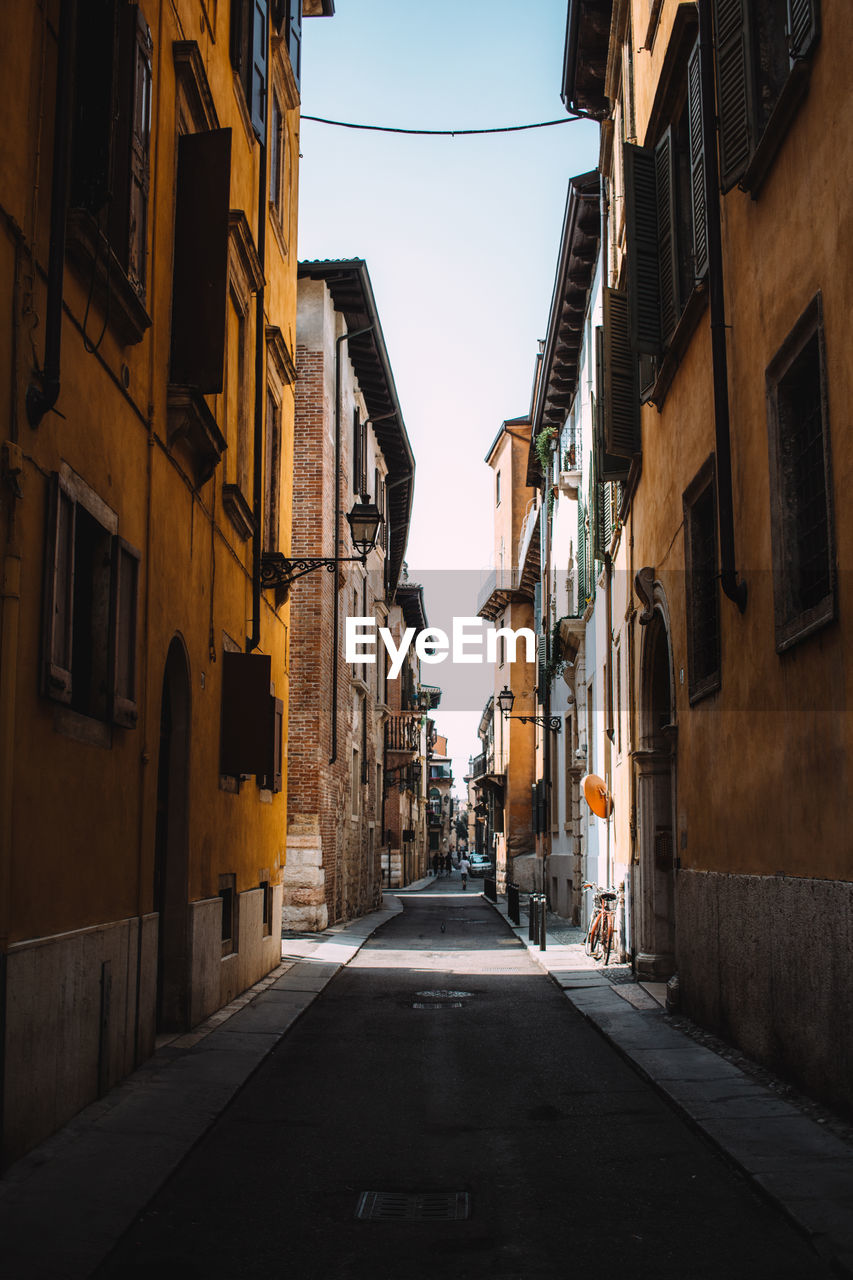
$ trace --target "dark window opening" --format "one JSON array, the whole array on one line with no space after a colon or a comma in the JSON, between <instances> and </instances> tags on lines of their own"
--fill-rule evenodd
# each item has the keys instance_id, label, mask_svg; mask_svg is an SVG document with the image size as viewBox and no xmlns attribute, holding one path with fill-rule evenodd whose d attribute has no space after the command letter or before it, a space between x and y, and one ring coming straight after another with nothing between
<instances>
[{"instance_id":1,"label":"dark window opening","mask_svg":"<svg viewBox=\"0 0 853 1280\"><path fill-rule=\"evenodd\" d=\"M270 936L271 932L272 916L272 887L269 880L262 880L259 885L263 892L262 913L262 932L263 936Z\"/></svg>"},{"instance_id":2,"label":"dark window opening","mask_svg":"<svg viewBox=\"0 0 853 1280\"><path fill-rule=\"evenodd\" d=\"M694 702L720 687L719 597L716 529L717 525L714 480L714 462L711 458L684 497L687 567L688 656L690 701Z\"/></svg>"},{"instance_id":3,"label":"dark window opening","mask_svg":"<svg viewBox=\"0 0 853 1280\"><path fill-rule=\"evenodd\" d=\"M777 649L781 651L835 616L834 544L831 493L831 469L821 300L818 294L767 371L776 634Z\"/></svg>"},{"instance_id":4,"label":"dark window opening","mask_svg":"<svg viewBox=\"0 0 853 1280\"><path fill-rule=\"evenodd\" d=\"M236 873L230 873L219 876L219 895L221 902L221 955L225 956L237 952L236 937Z\"/></svg>"}]
</instances>

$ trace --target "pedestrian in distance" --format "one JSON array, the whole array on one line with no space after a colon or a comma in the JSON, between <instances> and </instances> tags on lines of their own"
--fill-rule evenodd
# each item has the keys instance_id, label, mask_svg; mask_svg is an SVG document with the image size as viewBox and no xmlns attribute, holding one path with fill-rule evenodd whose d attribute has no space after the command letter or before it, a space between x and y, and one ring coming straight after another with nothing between
<instances>
[{"instance_id":1,"label":"pedestrian in distance","mask_svg":"<svg viewBox=\"0 0 853 1280\"><path fill-rule=\"evenodd\" d=\"M432 869L435 877L439 876L441 865L440 853L436 852L432 860Z\"/></svg>"},{"instance_id":2,"label":"pedestrian in distance","mask_svg":"<svg viewBox=\"0 0 853 1280\"><path fill-rule=\"evenodd\" d=\"M444 863L446 872L448 876L452 873L452 858L450 853L448 852L445 857Z\"/></svg>"},{"instance_id":3,"label":"pedestrian in distance","mask_svg":"<svg viewBox=\"0 0 853 1280\"><path fill-rule=\"evenodd\" d=\"M467 879L470 868L470 864L466 854L463 855L459 863L459 869L461 873L463 890L467 890Z\"/></svg>"}]
</instances>

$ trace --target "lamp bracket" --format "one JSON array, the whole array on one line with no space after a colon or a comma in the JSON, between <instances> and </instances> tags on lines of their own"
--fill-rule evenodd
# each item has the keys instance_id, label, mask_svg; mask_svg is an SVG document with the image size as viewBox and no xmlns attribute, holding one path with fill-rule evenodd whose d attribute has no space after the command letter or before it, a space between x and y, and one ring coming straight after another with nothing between
<instances>
[{"instance_id":1,"label":"lamp bracket","mask_svg":"<svg viewBox=\"0 0 853 1280\"><path fill-rule=\"evenodd\" d=\"M289 559L279 552L266 552L261 557L260 579L262 590L282 587L287 588L297 579L318 569L324 568L330 573L334 573L337 565L343 563L358 562L365 566L368 557L362 555L346 557L300 557Z\"/></svg>"},{"instance_id":2,"label":"lamp bracket","mask_svg":"<svg viewBox=\"0 0 853 1280\"><path fill-rule=\"evenodd\" d=\"M531 722L547 728L556 733L560 733L562 725L560 716L552 716L548 717L531 715L522 715L514 716L505 714L504 719L515 719L525 723Z\"/></svg>"}]
</instances>

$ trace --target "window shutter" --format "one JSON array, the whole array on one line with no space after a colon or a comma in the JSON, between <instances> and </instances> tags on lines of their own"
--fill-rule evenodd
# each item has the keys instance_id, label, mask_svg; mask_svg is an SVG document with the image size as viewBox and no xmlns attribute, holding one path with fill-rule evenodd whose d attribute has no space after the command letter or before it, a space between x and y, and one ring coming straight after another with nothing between
<instances>
[{"instance_id":1,"label":"window shutter","mask_svg":"<svg viewBox=\"0 0 853 1280\"><path fill-rule=\"evenodd\" d=\"M222 392L227 305L231 129L223 129L179 137L175 224L170 381L179 385L192 385L205 395Z\"/></svg>"},{"instance_id":2,"label":"window shutter","mask_svg":"<svg viewBox=\"0 0 853 1280\"><path fill-rule=\"evenodd\" d=\"M76 505L58 474L52 476L49 502L45 570L42 691L47 697L63 703L70 703L72 694L72 649L74 553Z\"/></svg>"},{"instance_id":3,"label":"window shutter","mask_svg":"<svg viewBox=\"0 0 853 1280\"><path fill-rule=\"evenodd\" d=\"M251 56L249 94L249 105L252 124L255 134L261 142L265 143L267 104L268 55L268 0L251 0Z\"/></svg>"},{"instance_id":4,"label":"window shutter","mask_svg":"<svg viewBox=\"0 0 853 1280\"><path fill-rule=\"evenodd\" d=\"M352 479L353 491L357 496L360 492L362 467L362 435L359 411L356 407L353 412L353 446Z\"/></svg>"},{"instance_id":5,"label":"window shutter","mask_svg":"<svg viewBox=\"0 0 853 1280\"><path fill-rule=\"evenodd\" d=\"M302 34L302 0L289 0L289 14L287 38L288 42L288 51L297 89L299 91L301 84L301 56Z\"/></svg>"},{"instance_id":6,"label":"window shutter","mask_svg":"<svg viewBox=\"0 0 853 1280\"><path fill-rule=\"evenodd\" d=\"M281 792L283 776L282 762L283 754L283 700L271 696L270 701L271 727L270 754L270 767L268 775L261 780L262 785L275 793Z\"/></svg>"},{"instance_id":7,"label":"window shutter","mask_svg":"<svg viewBox=\"0 0 853 1280\"><path fill-rule=\"evenodd\" d=\"M537 581L534 585L534 633L538 636L541 630L542 622L542 586L541 581Z\"/></svg>"},{"instance_id":8,"label":"window shutter","mask_svg":"<svg viewBox=\"0 0 853 1280\"><path fill-rule=\"evenodd\" d=\"M730 190L743 174L749 160L753 145L752 102L753 89L749 33L749 16L747 0L714 0L713 7L716 52L718 113L720 136L720 179L723 192Z\"/></svg>"},{"instance_id":9,"label":"window shutter","mask_svg":"<svg viewBox=\"0 0 853 1280\"><path fill-rule=\"evenodd\" d=\"M788 0L788 26L790 55L792 60L802 59L810 54L819 37L819 25L818 0Z\"/></svg>"},{"instance_id":10,"label":"window shutter","mask_svg":"<svg viewBox=\"0 0 853 1280\"><path fill-rule=\"evenodd\" d=\"M628 308L625 294L606 287L603 292L603 346L604 350L603 371L603 443L607 453L630 459L639 449L639 408L636 371L636 357L630 346L628 335Z\"/></svg>"},{"instance_id":11,"label":"window shutter","mask_svg":"<svg viewBox=\"0 0 853 1280\"><path fill-rule=\"evenodd\" d=\"M133 19L132 72L132 94L130 120L130 141L127 246L127 272L130 283L141 298L145 297L147 217L150 177L150 133L152 74L152 42L150 30L141 12L137 6Z\"/></svg>"},{"instance_id":12,"label":"window shutter","mask_svg":"<svg viewBox=\"0 0 853 1280\"><path fill-rule=\"evenodd\" d=\"M596 387L600 389L599 397L591 396L591 411L594 441L594 450L598 475L603 479L626 479L629 471L630 463L629 459L612 455L607 452L604 445L603 404L603 394L604 376L603 372L604 350L603 327L597 326L595 334Z\"/></svg>"},{"instance_id":13,"label":"window shutter","mask_svg":"<svg viewBox=\"0 0 853 1280\"><path fill-rule=\"evenodd\" d=\"M111 587L110 598L110 717L113 723L128 728L136 727L138 716L136 693L136 651L138 586L140 553L121 538L113 537L112 544Z\"/></svg>"},{"instance_id":14,"label":"window shutter","mask_svg":"<svg viewBox=\"0 0 853 1280\"><path fill-rule=\"evenodd\" d=\"M222 656L222 691L220 772L225 775L236 776L253 774L267 776L270 764L270 701L271 657L267 655L224 652Z\"/></svg>"},{"instance_id":15,"label":"window shutter","mask_svg":"<svg viewBox=\"0 0 853 1280\"><path fill-rule=\"evenodd\" d=\"M661 345L659 268L658 261L658 223L654 152L627 143L624 148L624 167L627 270L630 339L633 351L658 355Z\"/></svg>"},{"instance_id":16,"label":"window shutter","mask_svg":"<svg viewBox=\"0 0 853 1280\"><path fill-rule=\"evenodd\" d=\"M701 104L702 100L699 46L698 41L691 52L688 64L688 121L692 208L692 225L694 268L694 277L698 280L707 273L709 263L708 256L708 237L705 180L705 164Z\"/></svg>"},{"instance_id":17,"label":"window shutter","mask_svg":"<svg viewBox=\"0 0 853 1280\"><path fill-rule=\"evenodd\" d=\"M583 613L587 596L586 555L586 532L584 508L582 499L579 493L577 506L578 512L578 524L576 558L577 605L578 614Z\"/></svg>"},{"instance_id":18,"label":"window shutter","mask_svg":"<svg viewBox=\"0 0 853 1280\"><path fill-rule=\"evenodd\" d=\"M679 302L679 272L677 234L676 187L675 162L672 131L669 127L655 147L655 174L657 198L660 317L661 338L665 344L671 337L681 313Z\"/></svg>"},{"instance_id":19,"label":"window shutter","mask_svg":"<svg viewBox=\"0 0 853 1280\"><path fill-rule=\"evenodd\" d=\"M537 682L540 693L544 693L546 687L547 665L547 637L540 634L537 638Z\"/></svg>"}]
</instances>

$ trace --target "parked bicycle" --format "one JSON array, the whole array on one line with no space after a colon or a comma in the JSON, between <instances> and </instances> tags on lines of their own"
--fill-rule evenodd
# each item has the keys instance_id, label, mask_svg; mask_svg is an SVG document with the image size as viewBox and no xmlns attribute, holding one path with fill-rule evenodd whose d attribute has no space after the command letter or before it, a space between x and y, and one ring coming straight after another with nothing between
<instances>
[{"instance_id":1,"label":"parked bicycle","mask_svg":"<svg viewBox=\"0 0 853 1280\"><path fill-rule=\"evenodd\" d=\"M593 911L584 943L585 952L596 960L603 960L604 965L608 963L614 941L615 925L615 904L618 896L615 890L585 882L582 889L592 891L595 895Z\"/></svg>"}]
</instances>

